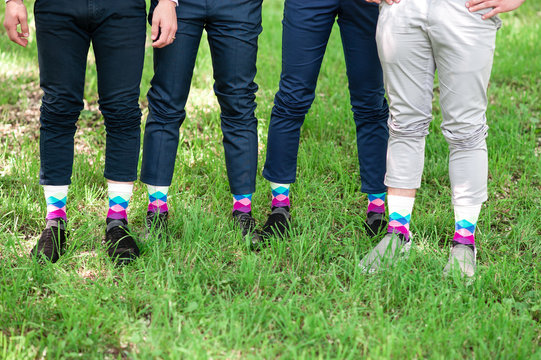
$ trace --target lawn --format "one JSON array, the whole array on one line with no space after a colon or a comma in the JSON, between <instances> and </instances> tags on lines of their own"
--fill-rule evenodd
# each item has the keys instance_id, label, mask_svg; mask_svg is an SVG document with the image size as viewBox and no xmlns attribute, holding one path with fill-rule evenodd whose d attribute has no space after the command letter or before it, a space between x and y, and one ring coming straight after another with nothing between
<instances>
[{"instance_id":1,"label":"lawn","mask_svg":"<svg viewBox=\"0 0 541 360\"><path fill-rule=\"evenodd\" d=\"M368 276L359 272L358 261L376 242L364 234L363 221L367 200L360 190L354 128L338 28L333 31L319 81L316 99L303 127L299 157L298 180L292 187L293 233L287 241L274 241L271 247L257 254L248 250L231 220L231 204L222 149L218 106L213 94L211 62L206 40L202 42L188 106L188 117L182 128L174 179L170 192L170 241L139 240L144 255L132 265L116 269L106 256L102 243L106 210L106 183L103 177L105 132L97 106L96 74L92 55L88 61L85 108L78 124L73 180L68 199L69 236L67 252L58 263L39 266L27 256L44 226L45 206L42 188L38 185L40 92L34 27L27 50L10 43L2 27L0 40L0 359L112 358L156 359L324 358L541 359L541 21L541 3L528 0L517 12L501 16L505 24L498 35L495 63L489 91L489 198L482 210L477 233L479 267L475 281L441 277L454 229L448 174L448 147L439 129L441 121L437 87L422 188L418 194L412 219L414 246L408 260L387 271ZM269 117L280 74L280 53L282 0L264 1L264 31L260 38L258 110L260 147L257 191L254 197L254 215L261 225L269 211L270 193L268 182L261 176ZM129 212L132 231L142 235L147 202L145 186L137 181ZM144 117L147 113L145 96L152 74L152 50L148 47L141 95Z\"/></svg>"}]
</instances>

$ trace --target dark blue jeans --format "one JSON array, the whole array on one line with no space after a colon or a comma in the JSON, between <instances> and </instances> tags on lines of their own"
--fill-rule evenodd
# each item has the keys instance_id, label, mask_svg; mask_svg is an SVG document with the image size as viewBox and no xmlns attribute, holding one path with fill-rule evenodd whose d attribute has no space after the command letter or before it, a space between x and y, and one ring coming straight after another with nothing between
<instances>
[{"instance_id":1,"label":"dark blue jeans","mask_svg":"<svg viewBox=\"0 0 541 360\"><path fill-rule=\"evenodd\" d=\"M257 169L257 120L254 113L256 107L255 96L258 87L254 81L256 73L257 41L261 30L261 10L262 0L181 0L177 9L178 29L174 43L164 48L154 50L154 66L155 74L148 93L149 109L144 138L141 181L148 184L160 186L170 186L172 178L179 139L179 128L186 117L185 106L188 96L195 62L203 30L207 31L214 73L214 90L221 108L221 123L226 164L231 192L235 194L247 194L255 191L255 180ZM153 0L150 17L157 1Z\"/></svg>"},{"instance_id":2,"label":"dark blue jeans","mask_svg":"<svg viewBox=\"0 0 541 360\"><path fill-rule=\"evenodd\" d=\"M296 178L297 157L300 137L300 128L313 101L318 76L328 40L337 16L340 28L346 63L352 109L357 132L358 155L362 185L361 190L366 193L377 193L387 191L384 182L386 163L388 106L384 97L383 76L377 52L375 36L378 14L378 6L361 0L286 0L283 20L282 71L279 90L276 95L269 128L266 160L263 176L270 181L281 183L293 183Z\"/></svg>"},{"instance_id":3,"label":"dark blue jeans","mask_svg":"<svg viewBox=\"0 0 541 360\"><path fill-rule=\"evenodd\" d=\"M106 131L105 178L115 181L136 181L140 142L140 126L139 89L143 67L146 30L146 5L144 0L37 0L34 7L40 74L40 84L44 93L41 109L40 150L41 158L40 183L44 185L66 185L71 183L76 125L83 103L86 64L89 47L91 42L95 55L98 78L99 107L105 121Z\"/></svg>"}]
</instances>

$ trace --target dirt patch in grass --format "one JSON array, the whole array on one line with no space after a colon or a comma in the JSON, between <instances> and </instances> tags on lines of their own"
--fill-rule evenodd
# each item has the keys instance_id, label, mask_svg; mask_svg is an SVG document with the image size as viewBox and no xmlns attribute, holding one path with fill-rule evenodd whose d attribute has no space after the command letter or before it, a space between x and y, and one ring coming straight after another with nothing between
<instances>
[{"instance_id":1,"label":"dirt patch in grass","mask_svg":"<svg viewBox=\"0 0 541 360\"><path fill-rule=\"evenodd\" d=\"M10 137L18 139L25 137L29 137L32 139L38 139L39 133L39 118L42 93L38 83L34 82L21 84L21 92L27 94L27 101L14 104L8 104L0 105L0 144ZM8 143L8 148L12 150L12 145Z\"/></svg>"}]
</instances>

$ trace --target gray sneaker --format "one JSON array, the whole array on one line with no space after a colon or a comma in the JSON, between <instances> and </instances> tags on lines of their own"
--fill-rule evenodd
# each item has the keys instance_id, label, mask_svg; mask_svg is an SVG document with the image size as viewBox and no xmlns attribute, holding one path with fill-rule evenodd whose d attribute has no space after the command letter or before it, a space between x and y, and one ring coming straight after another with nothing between
<instances>
[{"instance_id":1,"label":"gray sneaker","mask_svg":"<svg viewBox=\"0 0 541 360\"><path fill-rule=\"evenodd\" d=\"M475 273L476 265L476 249L470 246L462 244L456 244L452 246L448 263L447 264L444 269L444 275L447 276L451 274L451 272L456 270L460 271L461 277L473 277Z\"/></svg>"},{"instance_id":2,"label":"gray sneaker","mask_svg":"<svg viewBox=\"0 0 541 360\"><path fill-rule=\"evenodd\" d=\"M367 273L372 273L389 266L395 263L400 258L407 258L411 247L411 240L406 240L402 234L394 234L388 233L361 261L359 265L361 267L361 271Z\"/></svg>"}]
</instances>

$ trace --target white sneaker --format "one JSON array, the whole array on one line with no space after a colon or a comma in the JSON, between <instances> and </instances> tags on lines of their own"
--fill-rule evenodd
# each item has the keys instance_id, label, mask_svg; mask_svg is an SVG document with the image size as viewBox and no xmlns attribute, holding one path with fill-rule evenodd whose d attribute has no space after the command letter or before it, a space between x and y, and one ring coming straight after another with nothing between
<instances>
[{"instance_id":1,"label":"white sneaker","mask_svg":"<svg viewBox=\"0 0 541 360\"><path fill-rule=\"evenodd\" d=\"M444 275L446 276L450 275L452 271L459 270L462 277L473 277L475 273L476 267L476 248L473 249L469 246L462 244L457 244L452 246L448 262L444 269Z\"/></svg>"},{"instance_id":2,"label":"white sneaker","mask_svg":"<svg viewBox=\"0 0 541 360\"><path fill-rule=\"evenodd\" d=\"M405 240L405 237L401 234L393 234L389 233L383 237L383 238L359 263L362 272L369 273L373 273L383 268L388 267L396 262L400 258L405 259L408 257L411 246L411 240Z\"/></svg>"}]
</instances>

